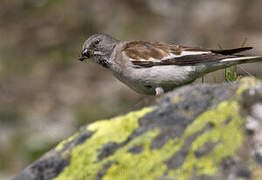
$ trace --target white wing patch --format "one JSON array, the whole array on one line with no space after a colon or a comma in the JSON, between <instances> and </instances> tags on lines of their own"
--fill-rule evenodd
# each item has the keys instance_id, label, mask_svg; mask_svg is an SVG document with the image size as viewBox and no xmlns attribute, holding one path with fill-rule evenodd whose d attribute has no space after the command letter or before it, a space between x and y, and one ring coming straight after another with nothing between
<instances>
[{"instance_id":1,"label":"white wing patch","mask_svg":"<svg viewBox=\"0 0 262 180\"><path fill-rule=\"evenodd\" d=\"M164 57L165 58L160 59L156 59L151 57L152 58L146 59L141 59L138 61L147 61L160 62L165 60L177 58L190 55L195 55L208 54L212 52L208 51L181 51L183 52L179 55L174 54L170 53L169 55ZM138 60L132 59L132 61L136 61Z\"/></svg>"},{"instance_id":2,"label":"white wing patch","mask_svg":"<svg viewBox=\"0 0 262 180\"><path fill-rule=\"evenodd\" d=\"M160 60L165 60L175 58L186 56L191 55L198 55L212 53L209 51L181 51L183 52L179 55L172 54L168 56L167 56Z\"/></svg>"}]
</instances>

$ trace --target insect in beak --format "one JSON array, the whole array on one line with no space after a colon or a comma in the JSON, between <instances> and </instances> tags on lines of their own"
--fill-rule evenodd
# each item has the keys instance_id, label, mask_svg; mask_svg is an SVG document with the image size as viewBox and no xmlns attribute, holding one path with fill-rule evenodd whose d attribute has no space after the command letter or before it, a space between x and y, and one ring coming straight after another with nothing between
<instances>
[{"instance_id":1,"label":"insect in beak","mask_svg":"<svg viewBox=\"0 0 262 180\"><path fill-rule=\"evenodd\" d=\"M90 50L86 48L85 49L84 48L78 58L78 60L83 61L86 59L90 58L90 57L94 56L94 51L92 50Z\"/></svg>"}]
</instances>

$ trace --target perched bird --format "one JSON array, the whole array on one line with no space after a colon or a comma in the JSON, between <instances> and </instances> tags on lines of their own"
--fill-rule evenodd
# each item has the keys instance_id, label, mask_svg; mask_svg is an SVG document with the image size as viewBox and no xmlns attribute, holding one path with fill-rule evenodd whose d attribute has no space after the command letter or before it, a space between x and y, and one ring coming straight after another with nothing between
<instances>
[{"instance_id":1,"label":"perched bird","mask_svg":"<svg viewBox=\"0 0 262 180\"><path fill-rule=\"evenodd\" d=\"M243 47L235 49L217 50L213 50L191 47L187 47L171 44L157 42L137 41L121 41L105 34L94 34L87 39L84 43L82 50L78 59L81 61L88 59L101 65L109 70L121 81L137 92L142 94L159 95L180 86L190 83L207 73L238 64L262 61L262 56L250 56L232 55L253 48L251 47Z\"/></svg>"}]
</instances>

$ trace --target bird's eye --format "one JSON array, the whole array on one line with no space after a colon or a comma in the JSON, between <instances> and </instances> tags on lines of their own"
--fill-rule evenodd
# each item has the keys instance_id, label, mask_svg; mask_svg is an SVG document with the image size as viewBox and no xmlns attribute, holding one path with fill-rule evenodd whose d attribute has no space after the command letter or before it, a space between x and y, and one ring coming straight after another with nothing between
<instances>
[{"instance_id":1,"label":"bird's eye","mask_svg":"<svg viewBox=\"0 0 262 180\"><path fill-rule=\"evenodd\" d=\"M84 57L85 56L88 54L88 49L85 48L81 53Z\"/></svg>"},{"instance_id":2,"label":"bird's eye","mask_svg":"<svg viewBox=\"0 0 262 180\"><path fill-rule=\"evenodd\" d=\"M100 40L97 40L95 41L94 42L95 45L99 44Z\"/></svg>"}]
</instances>

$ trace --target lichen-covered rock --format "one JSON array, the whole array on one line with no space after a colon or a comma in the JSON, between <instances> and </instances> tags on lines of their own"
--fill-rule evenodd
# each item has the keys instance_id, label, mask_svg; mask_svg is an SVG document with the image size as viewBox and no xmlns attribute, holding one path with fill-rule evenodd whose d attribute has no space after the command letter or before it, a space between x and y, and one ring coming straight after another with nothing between
<instances>
[{"instance_id":1,"label":"lichen-covered rock","mask_svg":"<svg viewBox=\"0 0 262 180\"><path fill-rule=\"evenodd\" d=\"M215 180L226 179L230 180L239 179L262 179L262 86L261 82L250 78L246 78L237 83L230 84L208 85L203 84L183 87L175 90L163 96L156 104L128 114L111 119L99 121L88 125L71 137L62 142L58 146L20 173L14 180L46 180L50 179L59 180L174 180Z\"/></svg>"}]
</instances>

